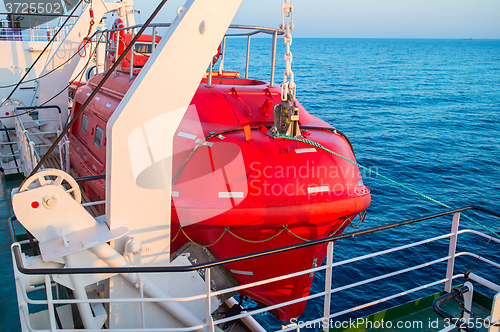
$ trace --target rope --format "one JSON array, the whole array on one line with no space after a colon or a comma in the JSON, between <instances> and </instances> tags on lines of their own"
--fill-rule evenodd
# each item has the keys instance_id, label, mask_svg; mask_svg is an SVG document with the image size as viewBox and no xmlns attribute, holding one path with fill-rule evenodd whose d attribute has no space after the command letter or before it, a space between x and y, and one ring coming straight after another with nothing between
<instances>
[{"instance_id":1,"label":"rope","mask_svg":"<svg viewBox=\"0 0 500 332\"><path fill-rule=\"evenodd\" d=\"M288 233L301 240L305 242L312 241L307 239L306 239L299 236L292 232L288 227L288 225L284 225L283 227Z\"/></svg>"},{"instance_id":2,"label":"rope","mask_svg":"<svg viewBox=\"0 0 500 332\"><path fill-rule=\"evenodd\" d=\"M86 48L87 44L90 44L90 49L92 49L92 41L90 37L92 30L92 28L95 23L94 18L94 14L92 6L92 1L90 1L90 7L89 11L91 19L90 19L88 32L86 38L85 36L79 46L78 54L83 58L86 57ZM82 48L83 45L84 54L82 55L80 52Z\"/></svg>"},{"instance_id":3,"label":"rope","mask_svg":"<svg viewBox=\"0 0 500 332\"><path fill-rule=\"evenodd\" d=\"M351 219L349 218L351 217L347 217L349 220L349 224L350 222L351 227L356 228L358 228L365 219L367 214L367 211L365 210L364 209L363 214L359 214L360 219L359 223L355 226L353 224Z\"/></svg>"},{"instance_id":4,"label":"rope","mask_svg":"<svg viewBox=\"0 0 500 332\"><path fill-rule=\"evenodd\" d=\"M403 184L393 180L354 161L351 160L327 148L316 142L306 139L293 137L289 136L279 133L273 133L274 138L280 138L297 141L311 145L343 159L355 165L388 181L409 191L433 202L449 209L453 209L450 206L437 200L430 197L415 190L410 188ZM462 213L464 217L471 221L485 230L493 234L500 239L500 236L494 231Z\"/></svg>"},{"instance_id":5,"label":"rope","mask_svg":"<svg viewBox=\"0 0 500 332\"><path fill-rule=\"evenodd\" d=\"M238 239L245 242L252 243L263 243L271 240L276 237L280 234L286 229L286 225L284 225L282 229L277 233L269 238L264 240L250 240L242 238L238 236L231 231L230 231L229 227L225 227L225 231L226 231L233 236ZM309 241L307 240L306 240L304 241Z\"/></svg>"},{"instance_id":6,"label":"rope","mask_svg":"<svg viewBox=\"0 0 500 332\"><path fill-rule=\"evenodd\" d=\"M234 237L244 242L257 244L266 242L271 240L275 238L279 235L285 230L291 235L302 241L307 242L311 241L311 240L303 238L299 236L290 230L287 225L283 225L281 229L277 233L266 239L262 240L253 240L245 239L235 234L226 226L223 232L217 240L211 244L205 245L199 243L191 239L186 233L182 227L180 227L177 233L171 242L175 241L181 231L191 243L203 248L208 248L214 245L220 241L226 232L230 234ZM348 220L352 225L350 217L348 215L344 220L340 226L334 231L330 234L334 235L342 228ZM364 216L366 216L366 209L363 218L360 222L356 227L358 227L364 219Z\"/></svg>"},{"instance_id":7,"label":"rope","mask_svg":"<svg viewBox=\"0 0 500 332\"><path fill-rule=\"evenodd\" d=\"M172 242L174 242L178 236L180 234L181 230L182 227L179 227L178 231L174 237L171 241Z\"/></svg>"},{"instance_id":8,"label":"rope","mask_svg":"<svg viewBox=\"0 0 500 332\"><path fill-rule=\"evenodd\" d=\"M180 227L180 229L182 232L190 242L200 247L204 248L208 248L214 245L220 241L226 232L227 230L225 226L224 231L216 241L209 245L203 245L199 243L198 243L190 238L186 233L182 227Z\"/></svg>"}]
</instances>

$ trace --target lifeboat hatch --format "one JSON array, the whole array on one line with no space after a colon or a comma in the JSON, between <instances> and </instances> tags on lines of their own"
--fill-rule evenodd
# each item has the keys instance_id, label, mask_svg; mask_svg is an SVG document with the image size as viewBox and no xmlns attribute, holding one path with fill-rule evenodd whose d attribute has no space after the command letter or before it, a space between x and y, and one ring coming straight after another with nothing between
<instances>
[{"instance_id":1,"label":"lifeboat hatch","mask_svg":"<svg viewBox=\"0 0 500 332\"><path fill-rule=\"evenodd\" d=\"M257 123L267 125L274 125L274 105L279 104L281 100L280 93L270 93L268 89L264 91L237 91L237 88L233 88L230 92L224 94L225 97L233 112L238 120L240 125L246 125L250 123Z\"/></svg>"}]
</instances>

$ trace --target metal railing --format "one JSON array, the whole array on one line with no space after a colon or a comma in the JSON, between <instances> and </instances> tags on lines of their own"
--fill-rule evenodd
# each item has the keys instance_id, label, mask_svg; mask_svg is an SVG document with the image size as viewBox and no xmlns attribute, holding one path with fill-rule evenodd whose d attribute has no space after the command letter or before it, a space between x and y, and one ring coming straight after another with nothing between
<instances>
[{"instance_id":1,"label":"metal railing","mask_svg":"<svg viewBox=\"0 0 500 332\"><path fill-rule=\"evenodd\" d=\"M16 22L12 23L5 20L0 20L0 41L49 41L55 34L62 24L61 19L57 25L52 22L48 22L41 25L38 25L28 29L24 28L15 27ZM63 28L56 38L54 42L60 42L66 37L76 21L76 17L72 17L68 23Z\"/></svg>"},{"instance_id":2,"label":"metal railing","mask_svg":"<svg viewBox=\"0 0 500 332\"><path fill-rule=\"evenodd\" d=\"M325 270L325 291L294 300L220 319L213 319L210 308L207 308L206 322L202 325L182 328L173 328L155 329L155 331L191 331L204 328L214 332L214 326L247 317L266 312L292 304L323 297L324 301L323 315L314 320L307 322L327 331L332 319L431 287L443 284L446 291L450 291L453 280L465 275L454 273L455 258L462 256L471 256L499 269L500 264L470 252L455 252L459 234L470 233L475 234L488 239L493 242L500 243L499 239L474 230L466 229L459 231L460 213L469 210L477 210L500 218L500 214L483 208L475 207L466 207L419 218L351 232L294 245L237 257L187 266L110 267L102 268L27 268L24 264L19 243L12 244L12 249L16 270L16 285L18 289L21 318L30 331L36 331L30 326L28 304L49 306L49 310L55 311L55 306L67 304L84 303L97 304L118 303L187 302L204 299L208 305L211 298L235 292L252 287L311 273ZM144 273L180 273L204 269L206 286L205 293L194 296L174 298L152 298L76 299L54 299L50 290L53 286L48 275L67 274ZM210 268L226 264L308 247L328 243L326 264L322 266L265 280L256 281L251 283L214 291L210 288ZM445 216L453 214L451 232L434 237L334 263L333 258L333 245L334 241L365 235ZM443 239L449 239L448 254L430 261L332 289L332 269L338 266L345 265L419 246ZM446 275L436 280L427 280L425 284L367 303L333 313L331 311L331 295L340 292L364 285L381 281L388 278L438 264L447 263ZM43 300L30 299L27 294L28 291L20 277L20 273L27 275L38 275L44 277L44 283L41 287L46 289L47 299ZM284 332L298 329L292 326L281 330ZM11 224L11 238L17 237ZM56 328L54 324L50 327Z\"/></svg>"},{"instance_id":3,"label":"metal railing","mask_svg":"<svg viewBox=\"0 0 500 332\"><path fill-rule=\"evenodd\" d=\"M46 131L41 131L36 128L48 122L56 122L62 129L62 113L58 106L47 105L39 107L16 107L13 112L14 114L14 128L16 135L16 142L2 142L1 145L6 145L17 146L17 151L13 151L9 154L0 154L4 166L4 159L15 158L16 162L16 167L5 167L4 170L11 169L16 169L25 176L28 176L41 159L40 153L40 149L45 147L50 147L50 144L43 144L43 139L33 139L38 136L42 137L46 135L59 135L60 129L56 131L52 130ZM22 117L30 111L40 108L57 108L59 111L59 117L55 118L46 118L42 120L37 120L30 118ZM59 143L60 169L69 173L70 168L69 151L70 140L66 138Z\"/></svg>"},{"instance_id":4,"label":"metal railing","mask_svg":"<svg viewBox=\"0 0 500 332\"><path fill-rule=\"evenodd\" d=\"M229 31L236 30L250 30L250 32L234 33L226 33L222 42L222 49L220 63L218 70L220 76L222 75L224 68L226 41L226 37L247 37L247 50L246 55L245 78L248 78L250 51L250 45L251 37L255 35L262 34L272 35L271 67L270 82L270 86L274 86L275 75L276 49L277 39L278 35L283 35L284 31L280 29L256 26L238 25L229 25ZM122 28L108 29L96 32L101 35L95 38L102 38L104 35L106 48L105 50L104 71L108 70L106 63L110 52L114 52L115 62L118 57L117 49L119 49L118 45L120 41L119 35L122 30L131 34L131 41L135 35L135 29L143 27L143 25L129 26L131 27ZM151 50L154 51L156 47L157 28L169 28L171 23L157 23L147 26L151 31L152 40L151 41ZM135 49L133 48L129 59L130 65L129 71L131 79L134 74L134 65L133 60ZM212 86L213 66L211 62L208 71L208 86ZM111 35L114 38L113 43L109 43ZM115 47L108 48L111 44Z\"/></svg>"}]
</instances>

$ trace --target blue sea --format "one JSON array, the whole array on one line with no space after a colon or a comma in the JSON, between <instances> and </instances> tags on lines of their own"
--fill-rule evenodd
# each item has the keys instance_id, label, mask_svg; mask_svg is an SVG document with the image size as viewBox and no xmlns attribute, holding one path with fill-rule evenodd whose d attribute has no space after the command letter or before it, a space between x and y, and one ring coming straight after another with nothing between
<instances>
[{"instance_id":1,"label":"blue sea","mask_svg":"<svg viewBox=\"0 0 500 332\"><path fill-rule=\"evenodd\" d=\"M297 97L308 111L330 123L348 136L352 142L359 163L411 188L455 208L471 205L480 206L499 212L500 206L500 40L358 39L305 39L295 38L292 45L293 59L292 67L297 85ZM444 211L445 208L367 172L362 172L365 184L371 189L372 201L365 221L358 229L376 226ZM335 243L334 260L339 261L446 233L451 229L451 216L341 241ZM448 239L345 266L333 268L334 286L340 286L447 256ZM332 312L346 309L445 278L446 264L442 263L434 266L341 292L332 295ZM4 286L1 296L0 324L2 331L19 331L19 326L6 223L9 213L2 212L0 253ZM271 38L253 38L251 44L249 77L269 81ZM245 72L246 38L228 39L225 69ZM463 256L457 259L455 273L462 273L472 266L479 274L492 279L500 277L499 273L482 262L472 263L472 258ZM358 315L368 314L444 289L442 285L420 292L413 293L361 311ZM487 241L474 235L464 235L459 238L458 250L480 253ZM300 320L305 321L319 317L323 311L323 302L321 298L309 302ZM500 219L468 211L470 217L496 231L500 226ZM282 83L284 45L279 38L276 65L276 83ZM279 329L283 323L268 315L259 315L259 319L266 327ZM482 256L495 260L500 252L500 245L490 242ZM312 293L324 291L324 272L315 275ZM461 227L480 229L476 224L462 218ZM7 208L9 193L3 188L1 206ZM455 284L463 282L460 278Z\"/></svg>"}]
</instances>

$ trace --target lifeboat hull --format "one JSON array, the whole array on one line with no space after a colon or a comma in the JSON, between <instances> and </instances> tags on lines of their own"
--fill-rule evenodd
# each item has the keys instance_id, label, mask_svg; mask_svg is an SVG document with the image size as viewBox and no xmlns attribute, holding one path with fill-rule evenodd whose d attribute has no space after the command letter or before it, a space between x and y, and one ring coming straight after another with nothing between
<instances>
[{"instance_id":1,"label":"lifeboat hull","mask_svg":"<svg viewBox=\"0 0 500 332\"><path fill-rule=\"evenodd\" d=\"M202 81L175 135L174 142L172 197L171 250L175 251L188 241L205 246L219 259L229 258L297 244L342 233L351 220L370 205L370 191L363 183L360 172L356 165L307 143L271 137L268 132L273 123L273 108L281 101L279 88L272 88L260 81L222 77L214 79L214 86L205 86L206 78ZM88 117L86 124L79 118L70 132L71 147L70 154L73 167L79 177L104 173L106 136L96 142L95 134L105 126L114 109L133 82L126 73L120 73L107 82L83 114ZM327 253L325 244L227 264L227 268L241 285L313 268L322 264ZM314 274L306 273L301 275L244 289L239 292L267 306L299 299L308 295ZM304 137L354 161L355 157L348 141L325 122L311 115L297 102L299 108L300 124ZM305 301L277 309L276 316L284 322L300 316L305 306ZM75 109L83 102L101 78L93 77L88 84L79 88L75 95ZM97 199L104 197L105 190L103 181L87 182L85 189L89 197Z\"/></svg>"}]
</instances>

